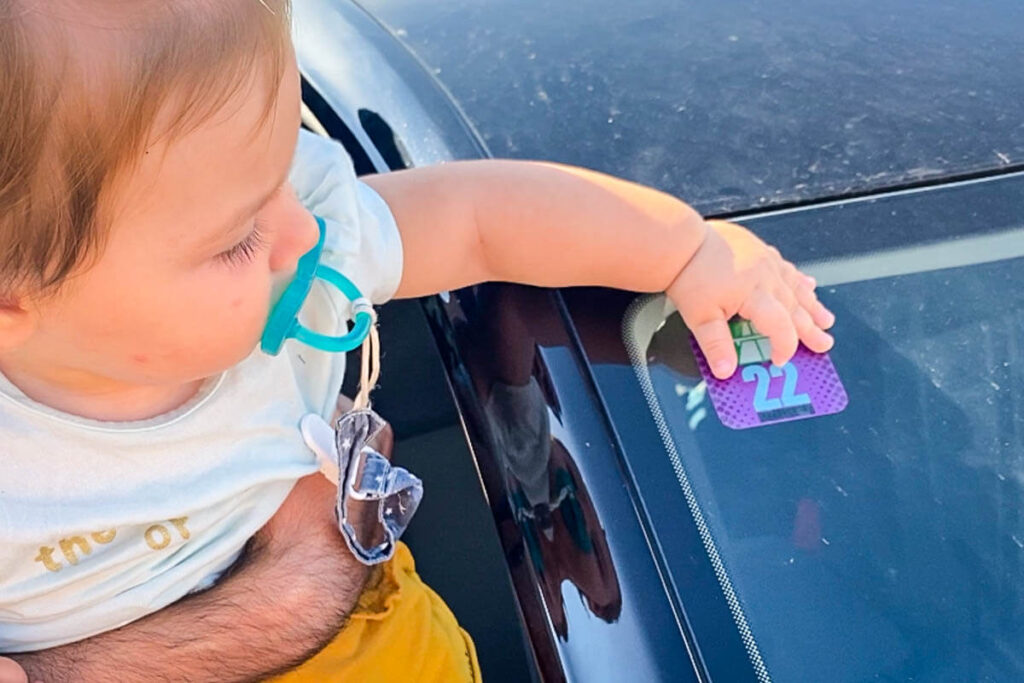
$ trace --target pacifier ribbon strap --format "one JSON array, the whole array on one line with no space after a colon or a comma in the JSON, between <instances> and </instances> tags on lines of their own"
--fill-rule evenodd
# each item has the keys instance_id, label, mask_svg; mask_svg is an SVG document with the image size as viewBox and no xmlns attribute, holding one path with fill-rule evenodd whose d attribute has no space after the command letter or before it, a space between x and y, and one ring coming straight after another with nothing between
<instances>
[{"instance_id":1,"label":"pacifier ribbon strap","mask_svg":"<svg viewBox=\"0 0 1024 683\"><path fill-rule=\"evenodd\" d=\"M354 400L354 410L371 409L370 394L377 383L380 373L380 344L377 326L377 314L370 301L363 296L352 302L352 316L353 320L361 311L369 314L371 318L371 323L368 334L362 343L359 391Z\"/></svg>"}]
</instances>

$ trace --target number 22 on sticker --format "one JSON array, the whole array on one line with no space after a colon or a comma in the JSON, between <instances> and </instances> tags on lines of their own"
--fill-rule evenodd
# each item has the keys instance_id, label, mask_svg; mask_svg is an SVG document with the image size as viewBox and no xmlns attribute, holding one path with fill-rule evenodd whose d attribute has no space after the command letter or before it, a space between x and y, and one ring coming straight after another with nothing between
<instances>
[{"instance_id":1,"label":"number 22 on sticker","mask_svg":"<svg viewBox=\"0 0 1024 683\"><path fill-rule=\"evenodd\" d=\"M807 393L794 394L798 378L798 369L790 362L781 367L771 365L767 368L760 365L749 365L744 367L742 371L742 378L744 382L756 381L753 405L756 412L761 413L786 408L796 407L810 404L810 399ZM767 397L772 377L778 377L785 376L781 397L773 398Z\"/></svg>"}]
</instances>

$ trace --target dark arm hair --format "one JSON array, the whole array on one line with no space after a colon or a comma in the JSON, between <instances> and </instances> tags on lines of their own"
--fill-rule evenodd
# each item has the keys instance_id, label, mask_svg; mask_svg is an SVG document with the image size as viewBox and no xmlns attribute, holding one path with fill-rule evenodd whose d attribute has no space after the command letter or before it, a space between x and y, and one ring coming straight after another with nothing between
<instances>
[{"instance_id":1,"label":"dark arm hair","mask_svg":"<svg viewBox=\"0 0 1024 683\"><path fill-rule=\"evenodd\" d=\"M185 598L136 622L76 643L32 653L9 655L24 668L32 682L133 680L143 682L183 681L247 681L263 679L286 671L311 658L337 635L355 604L367 577L366 568L353 558L339 535L333 515L334 486L317 474L301 479L274 518L251 540L244 557L225 578L209 590Z\"/></svg>"}]
</instances>

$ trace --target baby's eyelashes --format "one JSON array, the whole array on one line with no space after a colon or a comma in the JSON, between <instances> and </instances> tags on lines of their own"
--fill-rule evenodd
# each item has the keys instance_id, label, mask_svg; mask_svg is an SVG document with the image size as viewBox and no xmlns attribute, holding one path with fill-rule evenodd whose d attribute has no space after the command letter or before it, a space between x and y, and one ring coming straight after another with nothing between
<instances>
[{"instance_id":1,"label":"baby's eyelashes","mask_svg":"<svg viewBox=\"0 0 1024 683\"><path fill-rule=\"evenodd\" d=\"M266 236L266 227L258 217L254 221L252 230L239 243L215 256L218 260L229 265L236 266L245 265L252 262L255 258L268 244Z\"/></svg>"}]
</instances>

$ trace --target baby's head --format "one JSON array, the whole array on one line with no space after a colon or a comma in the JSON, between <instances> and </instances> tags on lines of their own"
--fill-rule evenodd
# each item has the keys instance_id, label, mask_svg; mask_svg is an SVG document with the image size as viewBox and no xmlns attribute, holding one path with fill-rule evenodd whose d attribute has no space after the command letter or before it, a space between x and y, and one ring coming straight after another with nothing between
<instances>
[{"instance_id":1,"label":"baby's head","mask_svg":"<svg viewBox=\"0 0 1024 683\"><path fill-rule=\"evenodd\" d=\"M273 282L287 276L316 239L315 221L298 203L286 181L299 127L299 83L289 36L287 0L0 0L0 369L30 397L78 413L82 399L145 386L150 393L195 383L240 361L254 349L266 319Z\"/></svg>"}]
</instances>

